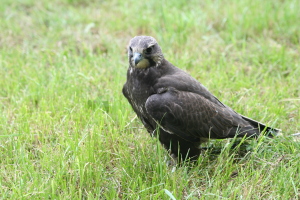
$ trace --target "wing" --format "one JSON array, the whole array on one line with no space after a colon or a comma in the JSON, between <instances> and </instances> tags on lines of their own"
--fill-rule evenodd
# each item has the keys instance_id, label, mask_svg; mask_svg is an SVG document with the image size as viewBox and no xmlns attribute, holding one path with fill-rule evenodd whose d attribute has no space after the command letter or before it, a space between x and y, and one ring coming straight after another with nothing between
<instances>
[{"instance_id":1,"label":"wing","mask_svg":"<svg viewBox=\"0 0 300 200\"><path fill-rule=\"evenodd\" d=\"M168 62L164 65L168 66L165 68L167 69L164 75L158 79L155 85L154 86L154 90L156 91L160 88L167 88L171 87L175 88L180 91L185 91L195 93L200 95L206 99L220 106L221 107L229 107L225 105L216 98L213 94L208 91L206 87L199 82L187 73L184 71L172 65L172 64Z\"/></svg>"},{"instance_id":2,"label":"wing","mask_svg":"<svg viewBox=\"0 0 300 200\"><path fill-rule=\"evenodd\" d=\"M174 88L169 88L164 90L160 90L160 93L152 95L149 97L146 103L146 108L148 113L161 127L163 129L171 134L175 134L187 140L191 137L220 139L230 137L234 137L235 135L242 136L246 135L249 136L259 134L259 130L246 121L238 114L231 109L214 103L199 94L185 91L179 91Z\"/></svg>"}]
</instances>

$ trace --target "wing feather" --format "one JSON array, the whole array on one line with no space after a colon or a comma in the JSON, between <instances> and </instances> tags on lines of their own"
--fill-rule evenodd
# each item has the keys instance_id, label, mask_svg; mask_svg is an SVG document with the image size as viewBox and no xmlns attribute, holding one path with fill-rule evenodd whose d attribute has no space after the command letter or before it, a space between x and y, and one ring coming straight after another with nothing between
<instances>
[{"instance_id":1,"label":"wing feather","mask_svg":"<svg viewBox=\"0 0 300 200\"><path fill-rule=\"evenodd\" d=\"M151 95L146 102L146 109L149 115L164 129L178 135L183 138L187 137L210 138L219 139L229 137L233 137L237 134L238 128L240 131L240 135L254 135L259 133L252 126L238 114L230 109L219 105L212 102L198 94L184 91L179 91L173 88L170 88L163 93Z\"/></svg>"}]
</instances>

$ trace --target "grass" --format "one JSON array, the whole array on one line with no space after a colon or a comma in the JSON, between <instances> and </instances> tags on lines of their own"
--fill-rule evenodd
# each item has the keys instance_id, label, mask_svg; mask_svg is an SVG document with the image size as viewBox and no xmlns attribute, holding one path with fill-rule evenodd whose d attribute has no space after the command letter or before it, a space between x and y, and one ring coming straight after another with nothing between
<instances>
[{"instance_id":1,"label":"grass","mask_svg":"<svg viewBox=\"0 0 300 200\"><path fill-rule=\"evenodd\" d=\"M300 86L299 82L300 72L299 58L300 52L300 4L298 0L282 1L278 0L268 1L249 0L237 1L131 1L65 0L61 1L3 0L0 9L0 96L1 105L0 120L0 199L227 199L300 199L300 162L300 145L296 138L290 137L291 133L300 132ZM233 141L227 140L210 142L216 149L222 149L217 153L212 150L205 151L197 163L187 163L175 169L166 165L167 153L154 138L149 137L122 94L121 89L125 80L128 63L125 48L130 38L139 34L152 35L157 39L167 59L175 65L187 71L200 81L223 102L245 115L283 130L282 135L271 140L263 137L256 141L250 141L243 147L232 149Z\"/></svg>"}]
</instances>

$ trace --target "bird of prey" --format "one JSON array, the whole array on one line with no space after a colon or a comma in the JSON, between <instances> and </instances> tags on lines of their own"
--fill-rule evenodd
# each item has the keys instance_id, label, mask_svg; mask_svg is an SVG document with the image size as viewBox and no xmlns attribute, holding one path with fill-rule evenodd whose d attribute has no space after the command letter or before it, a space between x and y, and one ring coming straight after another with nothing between
<instances>
[{"instance_id":1,"label":"bird of prey","mask_svg":"<svg viewBox=\"0 0 300 200\"><path fill-rule=\"evenodd\" d=\"M164 58L161 48L153 37L149 36L136 36L130 40L128 48L128 55L129 67L127 73L127 80L123 87L122 91L140 120L151 135L157 135L163 146L168 149L172 157L180 156L181 159L196 159L201 153L200 144L210 139L220 139L238 137L257 137L263 132L270 136L274 135L279 132L279 129L269 127L257 121L253 120L238 113L221 102L212 94L198 81L182 70L174 66Z\"/></svg>"}]
</instances>

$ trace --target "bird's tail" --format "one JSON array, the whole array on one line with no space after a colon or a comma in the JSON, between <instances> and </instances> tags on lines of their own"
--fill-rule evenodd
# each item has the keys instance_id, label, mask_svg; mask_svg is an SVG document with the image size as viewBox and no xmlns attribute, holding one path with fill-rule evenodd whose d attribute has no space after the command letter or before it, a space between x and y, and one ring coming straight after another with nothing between
<instances>
[{"instance_id":1,"label":"bird's tail","mask_svg":"<svg viewBox=\"0 0 300 200\"><path fill-rule=\"evenodd\" d=\"M250 118L246 117L242 115L241 115L243 119L249 122L252 126L257 127L260 132L264 132L266 136L270 137L274 137L275 136L281 132L281 130L276 128L266 126L266 125L260 122L254 120Z\"/></svg>"}]
</instances>

